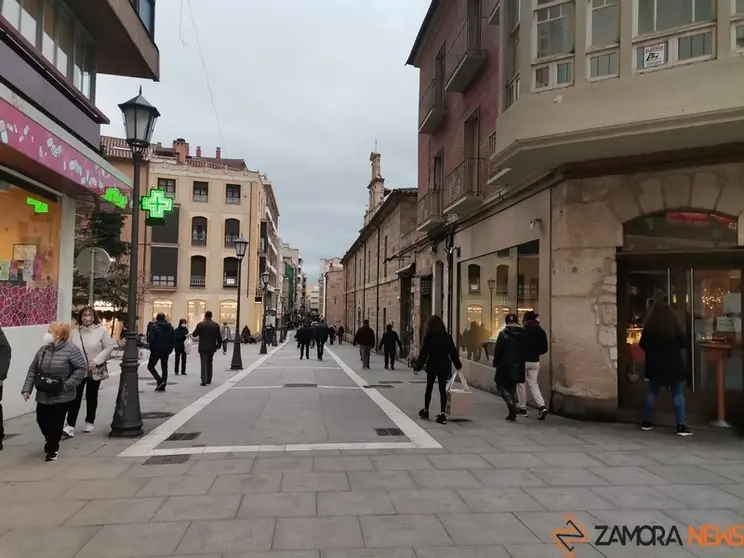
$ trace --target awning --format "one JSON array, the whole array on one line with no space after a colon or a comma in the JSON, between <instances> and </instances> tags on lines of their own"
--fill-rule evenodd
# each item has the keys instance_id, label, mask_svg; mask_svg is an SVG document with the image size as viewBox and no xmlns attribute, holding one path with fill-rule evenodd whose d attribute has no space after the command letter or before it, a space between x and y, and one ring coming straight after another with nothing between
<instances>
[{"instance_id":1,"label":"awning","mask_svg":"<svg viewBox=\"0 0 744 558\"><path fill-rule=\"evenodd\" d=\"M415 274L416 267L416 263L414 262L397 270L395 273L400 276L404 276L409 277Z\"/></svg>"}]
</instances>

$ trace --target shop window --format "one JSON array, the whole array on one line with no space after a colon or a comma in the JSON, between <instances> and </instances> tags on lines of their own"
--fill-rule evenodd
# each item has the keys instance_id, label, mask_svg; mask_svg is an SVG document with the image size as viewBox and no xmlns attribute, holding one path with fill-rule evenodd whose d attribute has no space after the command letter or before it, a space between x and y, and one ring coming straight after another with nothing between
<instances>
[{"instance_id":1,"label":"shop window","mask_svg":"<svg viewBox=\"0 0 744 558\"><path fill-rule=\"evenodd\" d=\"M59 202L41 196L0 179L0 204L4 212L0 234L0 301L0 327L6 327L48 324L57 318L57 294L61 216Z\"/></svg>"},{"instance_id":2,"label":"shop window","mask_svg":"<svg viewBox=\"0 0 744 558\"><path fill-rule=\"evenodd\" d=\"M221 324L225 322L231 326L235 326L237 319L237 301L229 300L225 300L220 302L219 314L219 323Z\"/></svg>"},{"instance_id":3,"label":"shop window","mask_svg":"<svg viewBox=\"0 0 744 558\"><path fill-rule=\"evenodd\" d=\"M521 323L524 312L531 311L537 311L539 303L539 240L534 242L521 245L518 247L517 276L517 312Z\"/></svg>"},{"instance_id":4,"label":"shop window","mask_svg":"<svg viewBox=\"0 0 744 558\"><path fill-rule=\"evenodd\" d=\"M193 331L197 324L204 319L204 315L207 309L205 301L196 299L188 301L187 308L187 318L189 331Z\"/></svg>"},{"instance_id":5,"label":"shop window","mask_svg":"<svg viewBox=\"0 0 744 558\"><path fill-rule=\"evenodd\" d=\"M172 309L172 300L153 300L153 306L152 319L154 320L157 314L161 313L165 314L167 320L173 322Z\"/></svg>"}]
</instances>

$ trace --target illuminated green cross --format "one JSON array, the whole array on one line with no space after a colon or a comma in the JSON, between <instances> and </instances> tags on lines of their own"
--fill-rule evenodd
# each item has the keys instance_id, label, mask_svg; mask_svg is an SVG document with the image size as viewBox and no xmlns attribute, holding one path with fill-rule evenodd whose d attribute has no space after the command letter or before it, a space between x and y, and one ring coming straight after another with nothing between
<instances>
[{"instance_id":1,"label":"illuminated green cross","mask_svg":"<svg viewBox=\"0 0 744 558\"><path fill-rule=\"evenodd\" d=\"M120 192L118 188L107 188L104 195L102 197L103 199L108 201L117 207L124 209L127 207L127 199L125 195Z\"/></svg>"},{"instance_id":2,"label":"illuminated green cross","mask_svg":"<svg viewBox=\"0 0 744 558\"><path fill-rule=\"evenodd\" d=\"M142 210L147 211L150 218L159 219L163 219L173 208L173 198L166 195L165 191L161 189L152 189L149 195L142 197L140 206Z\"/></svg>"}]
</instances>

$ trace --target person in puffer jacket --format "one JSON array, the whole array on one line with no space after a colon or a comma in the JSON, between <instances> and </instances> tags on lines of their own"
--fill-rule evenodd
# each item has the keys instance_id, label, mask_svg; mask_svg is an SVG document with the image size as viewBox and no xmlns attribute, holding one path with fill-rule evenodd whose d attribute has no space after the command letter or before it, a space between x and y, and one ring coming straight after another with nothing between
<instances>
[{"instance_id":1,"label":"person in puffer jacket","mask_svg":"<svg viewBox=\"0 0 744 558\"><path fill-rule=\"evenodd\" d=\"M517 385L525 382L525 370L523 330L519 325L517 315L510 313L505 318L506 326L498 335L494 351L494 359L493 363L496 370L495 377L497 392L503 399L507 405L509 413L505 420L513 422L517 419Z\"/></svg>"},{"instance_id":2,"label":"person in puffer jacket","mask_svg":"<svg viewBox=\"0 0 744 558\"><path fill-rule=\"evenodd\" d=\"M75 400L77 387L87 375L87 366L82 352L69 341L70 327L66 322L52 322L44 339L44 344L37 352L29 368L22 390L23 398L28 401L34 389L40 384L47 386L42 390L37 389L36 398L36 414L37 422L46 442L44 447L47 461L55 461L58 457L59 447L67 410L70 403Z\"/></svg>"}]
</instances>

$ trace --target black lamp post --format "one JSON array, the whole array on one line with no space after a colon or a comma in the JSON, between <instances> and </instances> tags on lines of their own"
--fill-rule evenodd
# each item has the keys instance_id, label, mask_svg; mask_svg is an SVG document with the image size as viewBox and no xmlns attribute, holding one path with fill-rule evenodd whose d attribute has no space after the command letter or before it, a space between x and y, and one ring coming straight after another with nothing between
<instances>
[{"instance_id":1,"label":"black lamp post","mask_svg":"<svg viewBox=\"0 0 744 558\"><path fill-rule=\"evenodd\" d=\"M143 435L143 427L138 388L138 373L139 365L137 341L137 302L139 230L140 177L143 154L149 148L156 120L160 115L159 111L144 98L140 86L139 95L118 106L123 114L126 141L132 151L133 167L133 194L131 216L131 244L127 312L127 329L125 345L121 366L121 372L115 410L112 421L110 437L135 437Z\"/></svg>"},{"instance_id":2,"label":"black lamp post","mask_svg":"<svg viewBox=\"0 0 744 558\"><path fill-rule=\"evenodd\" d=\"M270 277L269 271L264 271L261 276L261 278L263 285L263 298L262 296L263 313L261 337L262 340L260 350L260 354L267 354L266 331L267 301L268 288Z\"/></svg>"},{"instance_id":3,"label":"black lamp post","mask_svg":"<svg viewBox=\"0 0 744 558\"><path fill-rule=\"evenodd\" d=\"M491 331L491 335L495 334L493 330L494 329L493 318L493 294L496 284L496 279L489 279L487 282L490 291L490 295L489 326Z\"/></svg>"},{"instance_id":4,"label":"black lamp post","mask_svg":"<svg viewBox=\"0 0 744 558\"><path fill-rule=\"evenodd\" d=\"M241 294L242 295L241 287L242 267L242 262L247 250L248 242L241 234L240 237L234 241L236 256L238 260L237 303L237 314L235 328L234 345L231 366L231 370L242 370L243 368L241 351L240 322Z\"/></svg>"}]
</instances>

